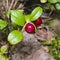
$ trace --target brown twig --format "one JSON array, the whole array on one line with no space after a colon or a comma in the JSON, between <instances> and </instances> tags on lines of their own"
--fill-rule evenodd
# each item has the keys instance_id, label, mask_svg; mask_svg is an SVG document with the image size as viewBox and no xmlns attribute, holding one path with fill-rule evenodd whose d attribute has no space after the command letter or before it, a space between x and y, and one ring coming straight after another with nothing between
<instances>
[{"instance_id":1,"label":"brown twig","mask_svg":"<svg viewBox=\"0 0 60 60\"><path fill-rule=\"evenodd\" d=\"M8 10L9 4L8 5L8 0L6 0L6 12Z\"/></svg>"},{"instance_id":2,"label":"brown twig","mask_svg":"<svg viewBox=\"0 0 60 60\"><path fill-rule=\"evenodd\" d=\"M51 10L49 14L50 17L53 12L53 10Z\"/></svg>"},{"instance_id":3,"label":"brown twig","mask_svg":"<svg viewBox=\"0 0 60 60\"><path fill-rule=\"evenodd\" d=\"M8 10L10 11L13 5L14 1L15 0L12 0L12 1Z\"/></svg>"},{"instance_id":4,"label":"brown twig","mask_svg":"<svg viewBox=\"0 0 60 60\"><path fill-rule=\"evenodd\" d=\"M19 0L16 0L13 6L13 8L15 8L17 3L18 3Z\"/></svg>"},{"instance_id":5,"label":"brown twig","mask_svg":"<svg viewBox=\"0 0 60 60\"><path fill-rule=\"evenodd\" d=\"M22 4L18 4L20 5L16 8L19 9L23 7L23 5Z\"/></svg>"}]
</instances>

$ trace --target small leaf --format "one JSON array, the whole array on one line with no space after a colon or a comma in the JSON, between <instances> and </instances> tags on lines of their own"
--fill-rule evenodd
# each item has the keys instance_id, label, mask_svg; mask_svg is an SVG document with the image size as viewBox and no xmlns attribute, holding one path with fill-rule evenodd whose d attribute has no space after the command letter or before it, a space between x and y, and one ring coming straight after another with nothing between
<instances>
[{"instance_id":1,"label":"small leaf","mask_svg":"<svg viewBox=\"0 0 60 60\"><path fill-rule=\"evenodd\" d=\"M26 15L25 14L25 19L26 21L30 21L30 14Z\"/></svg>"},{"instance_id":2,"label":"small leaf","mask_svg":"<svg viewBox=\"0 0 60 60\"><path fill-rule=\"evenodd\" d=\"M40 0L41 3L46 3L48 1L46 0Z\"/></svg>"},{"instance_id":3,"label":"small leaf","mask_svg":"<svg viewBox=\"0 0 60 60\"><path fill-rule=\"evenodd\" d=\"M39 18L42 14L43 11L41 7L36 7L32 12L30 16L30 20L33 21L34 21Z\"/></svg>"},{"instance_id":4,"label":"small leaf","mask_svg":"<svg viewBox=\"0 0 60 60\"><path fill-rule=\"evenodd\" d=\"M2 55L0 55L0 60L8 60L8 58L6 56Z\"/></svg>"},{"instance_id":5,"label":"small leaf","mask_svg":"<svg viewBox=\"0 0 60 60\"><path fill-rule=\"evenodd\" d=\"M2 46L0 50L3 55L7 50L7 45L3 45L5 46Z\"/></svg>"},{"instance_id":6,"label":"small leaf","mask_svg":"<svg viewBox=\"0 0 60 60\"><path fill-rule=\"evenodd\" d=\"M11 21L17 25L20 26L24 26L25 22L25 18L22 11L18 10L11 10Z\"/></svg>"},{"instance_id":7,"label":"small leaf","mask_svg":"<svg viewBox=\"0 0 60 60\"><path fill-rule=\"evenodd\" d=\"M17 44L22 41L23 37L23 35L20 31L16 30L12 31L8 36L8 39L9 43L13 45Z\"/></svg>"},{"instance_id":8,"label":"small leaf","mask_svg":"<svg viewBox=\"0 0 60 60\"><path fill-rule=\"evenodd\" d=\"M57 0L48 0L49 3L57 3Z\"/></svg>"},{"instance_id":9,"label":"small leaf","mask_svg":"<svg viewBox=\"0 0 60 60\"><path fill-rule=\"evenodd\" d=\"M7 22L2 20L1 18L0 21L0 30L4 29L7 25Z\"/></svg>"}]
</instances>

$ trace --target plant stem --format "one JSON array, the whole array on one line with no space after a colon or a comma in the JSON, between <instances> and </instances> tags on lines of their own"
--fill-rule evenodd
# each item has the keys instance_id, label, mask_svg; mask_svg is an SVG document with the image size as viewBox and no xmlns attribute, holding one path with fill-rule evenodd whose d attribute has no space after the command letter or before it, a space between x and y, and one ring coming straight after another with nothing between
<instances>
[{"instance_id":1,"label":"plant stem","mask_svg":"<svg viewBox=\"0 0 60 60\"><path fill-rule=\"evenodd\" d=\"M20 5L16 8L19 9L23 7L23 5L22 4L18 4Z\"/></svg>"},{"instance_id":2,"label":"plant stem","mask_svg":"<svg viewBox=\"0 0 60 60\"><path fill-rule=\"evenodd\" d=\"M22 32L23 32L25 27L27 23L26 22L21 31Z\"/></svg>"}]
</instances>

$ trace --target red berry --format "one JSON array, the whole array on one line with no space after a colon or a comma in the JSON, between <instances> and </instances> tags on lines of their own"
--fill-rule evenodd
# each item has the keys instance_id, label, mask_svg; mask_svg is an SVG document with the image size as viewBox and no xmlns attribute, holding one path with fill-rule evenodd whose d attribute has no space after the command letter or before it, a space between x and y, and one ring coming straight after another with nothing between
<instances>
[{"instance_id":1,"label":"red berry","mask_svg":"<svg viewBox=\"0 0 60 60\"><path fill-rule=\"evenodd\" d=\"M35 32L35 28L33 24L31 23L27 23L25 27L25 31L29 33L34 33Z\"/></svg>"},{"instance_id":2,"label":"red berry","mask_svg":"<svg viewBox=\"0 0 60 60\"><path fill-rule=\"evenodd\" d=\"M40 26L42 23L42 19L40 18L35 21L34 20L34 24L37 26Z\"/></svg>"}]
</instances>

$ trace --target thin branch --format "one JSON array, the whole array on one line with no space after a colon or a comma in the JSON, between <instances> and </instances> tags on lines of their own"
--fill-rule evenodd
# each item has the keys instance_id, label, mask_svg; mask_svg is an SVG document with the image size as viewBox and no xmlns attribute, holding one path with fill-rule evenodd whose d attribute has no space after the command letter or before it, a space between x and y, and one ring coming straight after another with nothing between
<instances>
[{"instance_id":1,"label":"thin branch","mask_svg":"<svg viewBox=\"0 0 60 60\"><path fill-rule=\"evenodd\" d=\"M23 7L23 5L22 4L18 4L20 5L16 8L19 9Z\"/></svg>"},{"instance_id":2,"label":"thin branch","mask_svg":"<svg viewBox=\"0 0 60 60\"><path fill-rule=\"evenodd\" d=\"M50 17L53 12L53 10L51 10L49 14Z\"/></svg>"},{"instance_id":3,"label":"thin branch","mask_svg":"<svg viewBox=\"0 0 60 60\"><path fill-rule=\"evenodd\" d=\"M41 17L45 19L48 19L52 17L42 15Z\"/></svg>"},{"instance_id":4,"label":"thin branch","mask_svg":"<svg viewBox=\"0 0 60 60\"><path fill-rule=\"evenodd\" d=\"M8 5L8 0L6 0L6 10L8 10L9 4Z\"/></svg>"},{"instance_id":5,"label":"thin branch","mask_svg":"<svg viewBox=\"0 0 60 60\"><path fill-rule=\"evenodd\" d=\"M10 11L13 5L14 1L15 0L12 0L11 4L10 5L9 9Z\"/></svg>"},{"instance_id":6,"label":"thin branch","mask_svg":"<svg viewBox=\"0 0 60 60\"><path fill-rule=\"evenodd\" d=\"M14 9L19 0L16 0L13 6Z\"/></svg>"}]
</instances>

